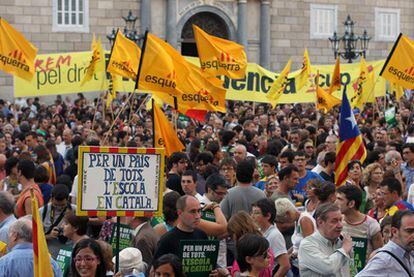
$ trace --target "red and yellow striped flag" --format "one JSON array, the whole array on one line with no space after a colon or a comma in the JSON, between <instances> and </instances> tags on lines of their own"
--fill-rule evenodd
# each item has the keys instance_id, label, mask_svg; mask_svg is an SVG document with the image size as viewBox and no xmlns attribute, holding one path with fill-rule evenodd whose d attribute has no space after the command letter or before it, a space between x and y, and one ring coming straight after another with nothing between
<instances>
[{"instance_id":1,"label":"red and yellow striped flag","mask_svg":"<svg viewBox=\"0 0 414 277\"><path fill-rule=\"evenodd\" d=\"M335 171L335 183L337 187L343 185L347 178L348 172L348 163L353 160L358 160L362 165L367 155L364 143L349 102L345 91L344 93L341 106L340 117L339 142L336 149L336 157L334 169Z\"/></svg>"},{"instance_id":2,"label":"red and yellow striped flag","mask_svg":"<svg viewBox=\"0 0 414 277\"><path fill-rule=\"evenodd\" d=\"M34 277L54 276L53 270L51 264L51 260L46 241L42 223L39 213L39 209L36 197L32 188L30 192L31 194L32 222L32 237L34 256Z\"/></svg>"}]
</instances>

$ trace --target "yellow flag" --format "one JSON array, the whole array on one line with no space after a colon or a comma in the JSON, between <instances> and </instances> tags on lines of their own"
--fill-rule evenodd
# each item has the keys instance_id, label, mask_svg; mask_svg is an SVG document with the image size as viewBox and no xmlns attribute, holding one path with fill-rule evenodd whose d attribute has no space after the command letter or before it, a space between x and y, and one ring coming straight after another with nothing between
<instances>
[{"instance_id":1,"label":"yellow flag","mask_svg":"<svg viewBox=\"0 0 414 277\"><path fill-rule=\"evenodd\" d=\"M396 83L392 82L390 82L390 92L395 95L397 101L398 100L404 95L404 88Z\"/></svg>"},{"instance_id":2,"label":"yellow flag","mask_svg":"<svg viewBox=\"0 0 414 277\"><path fill-rule=\"evenodd\" d=\"M32 239L34 255L33 254L34 262L34 276L37 277L50 276L54 276L51 264L51 260L46 242L42 221L40 218L38 205L37 200L32 189L30 190L31 195L32 221Z\"/></svg>"},{"instance_id":3,"label":"yellow flag","mask_svg":"<svg viewBox=\"0 0 414 277\"><path fill-rule=\"evenodd\" d=\"M273 83L268 92L267 96L274 110L278 102L278 100L282 94L285 88L288 83L288 75L290 71L291 67L291 59L289 59L289 60L285 67L282 71L278 77Z\"/></svg>"},{"instance_id":4,"label":"yellow flag","mask_svg":"<svg viewBox=\"0 0 414 277\"><path fill-rule=\"evenodd\" d=\"M211 76L225 75L233 79L241 79L245 77L247 65L247 57L243 46L232 41L220 38L210 35L195 25L193 27L194 35L200 60L201 68L206 75Z\"/></svg>"},{"instance_id":5,"label":"yellow flag","mask_svg":"<svg viewBox=\"0 0 414 277\"><path fill-rule=\"evenodd\" d=\"M151 33L148 33L146 41L145 52L142 60L140 77L136 85L139 89L163 92L167 92L176 96L181 95L183 91L181 86L187 82L188 75L190 74L190 70L188 62L171 46ZM186 92L196 92L196 89L191 89L192 90Z\"/></svg>"},{"instance_id":6,"label":"yellow flag","mask_svg":"<svg viewBox=\"0 0 414 277\"><path fill-rule=\"evenodd\" d=\"M107 69L108 72L122 76L131 79L135 80L137 76L137 73L140 60L141 51L137 45L132 41L127 38L118 30L114 44L111 53Z\"/></svg>"},{"instance_id":7,"label":"yellow flag","mask_svg":"<svg viewBox=\"0 0 414 277\"><path fill-rule=\"evenodd\" d=\"M106 107L109 108L112 102L116 97L116 92L121 90L120 86L122 82L121 77L110 73L109 87L108 88L107 94Z\"/></svg>"},{"instance_id":8,"label":"yellow flag","mask_svg":"<svg viewBox=\"0 0 414 277\"><path fill-rule=\"evenodd\" d=\"M401 33L395 43L380 73L380 76L403 87L407 89L414 89L414 42L406 36Z\"/></svg>"},{"instance_id":9,"label":"yellow flag","mask_svg":"<svg viewBox=\"0 0 414 277\"><path fill-rule=\"evenodd\" d=\"M365 103L371 103L375 102L375 73L374 68L372 71L368 73L368 75L366 83L364 85L364 91L366 91L366 98L364 98Z\"/></svg>"},{"instance_id":10,"label":"yellow flag","mask_svg":"<svg viewBox=\"0 0 414 277\"><path fill-rule=\"evenodd\" d=\"M310 84L309 80L311 72L311 65L307 49L305 49L303 59L302 67L300 72L296 79L295 79L297 83L296 84L296 90L299 90L306 86L308 84Z\"/></svg>"},{"instance_id":11,"label":"yellow flag","mask_svg":"<svg viewBox=\"0 0 414 277\"><path fill-rule=\"evenodd\" d=\"M104 51L103 51L101 42L100 37L97 41L94 33L92 43L92 56L89 64L86 70L85 75L82 81L81 82L81 86L86 82L92 79L93 75L93 74L106 71L105 70L105 64Z\"/></svg>"},{"instance_id":12,"label":"yellow flag","mask_svg":"<svg viewBox=\"0 0 414 277\"><path fill-rule=\"evenodd\" d=\"M216 78L204 78L200 68L193 64L189 64L191 70L189 75L188 82L184 87L188 85L193 88L195 87L200 90L194 93L184 93L174 99L174 97L161 92L152 92L153 96L157 103L163 103L167 104L178 111L183 114L192 109L197 110L201 110L226 113L226 103L225 99L226 95L226 90L223 86L221 80Z\"/></svg>"},{"instance_id":13,"label":"yellow flag","mask_svg":"<svg viewBox=\"0 0 414 277\"><path fill-rule=\"evenodd\" d=\"M350 103L352 110L356 107L362 110L364 102L367 98L366 94L370 92L366 91L365 84L367 80L368 71L367 68L365 59L361 56L360 65L360 73L355 85L354 89L355 89L353 97L350 99Z\"/></svg>"},{"instance_id":14,"label":"yellow flag","mask_svg":"<svg viewBox=\"0 0 414 277\"><path fill-rule=\"evenodd\" d=\"M331 95L334 91L339 90L341 89L341 85L340 68L340 58L338 57L335 64L334 70L332 75L331 82L329 90L329 92Z\"/></svg>"},{"instance_id":15,"label":"yellow flag","mask_svg":"<svg viewBox=\"0 0 414 277\"><path fill-rule=\"evenodd\" d=\"M155 130L154 135L154 139L155 147L165 148L165 152L166 156L170 156L174 152L182 151L185 148L177 136L177 134L172 125L168 120L162 111L158 106L159 105L153 104L154 114L154 126Z\"/></svg>"},{"instance_id":16,"label":"yellow flag","mask_svg":"<svg viewBox=\"0 0 414 277\"><path fill-rule=\"evenodd\" d=\"M29 81L32 79L35 73L34 64L38 49L30 43L24 36L10 25L2 18L0 16L0 69L8 73Z\"/></svg>"},{"instance_id":17,"label":"yellow flag","mask_svg":"<svg viewBox=\"0 0 414 277\"><path fill-rule=\"evenodd\" d=\"M327 92L319 86L319 70L315 78L316 90L316 99L317 109L323 109L325 113L329 112L333 107L339 104L341 104L341 100L335 97L329 93Z\"/></svg>"}]
</instances>

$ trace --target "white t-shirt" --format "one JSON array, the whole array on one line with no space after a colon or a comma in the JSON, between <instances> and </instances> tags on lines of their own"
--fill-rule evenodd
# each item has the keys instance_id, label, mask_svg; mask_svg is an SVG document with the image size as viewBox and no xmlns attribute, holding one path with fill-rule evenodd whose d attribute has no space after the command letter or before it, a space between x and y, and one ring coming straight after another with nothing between
<instances>
[{"instance_id":1,"label":"white t-shirt","mask_svg":"<svg viewBox=\"0 0 414 277\"><path fill-rule=\"evenodd\" d=\"M407 202L411 204L412 205L414 205L414 185L410 185L409 188L407 199Z\"/></svg>"},{"instance_id":2,"label":"white t-shirt","mask_svg":"<svg viewBox=\"0 0 414 277\"><path fill-rule=\"evenodd\" d=\"M305 217L309 218L312 222L314 227L314 230L315 232L317 228L315 219L313 217L311 214L305 211L301 213L299 218L295 224L295 229L293 234L291 238L293 250L293 253L297 254L301 241L303 240L303 236L302 229L300 225L301 220Z\"/></svg>"},{"instance_id":3,"label":"white t-shirt","mask_svg":"<svg viewBox=\"0 0 414 277\"><path fill-rule=\"evenodd\" d=\"M367 256L368 258L373 249L372 240L372 239L377 233L381 231L380 225L379 224L376 220L371 217L367 215L366 215L364 219L361 223L354 225L352 225L346 222L344 218L343 223L343 231L346 235L347 234L353 238L366 238L367 240Z\"/></svg>"},{"instance_id":4,"label":"white t-shirt","mask_svg":"<svg viewBox=\"0 0 414 277\"><path fill-rule=\"evenodd\" d=\"M275 225L271 225L264 233L264 237L267 239L274 254L275 259L279 256L287 253L285 241L283 236L280 231L279 231Z\"/></svg>"},{"instance_id":5,"label":"white t-shirt","mask_svg":"<svg viewBox=\"0 0 414 277\"><path fill-rule=\"evenodd\" d=\"M78 191L78 176L77 174L74 178L71 191L69 195L71 196L71 202L74 204L76 204L76 200Z\"/></svg>"}]
</instances>

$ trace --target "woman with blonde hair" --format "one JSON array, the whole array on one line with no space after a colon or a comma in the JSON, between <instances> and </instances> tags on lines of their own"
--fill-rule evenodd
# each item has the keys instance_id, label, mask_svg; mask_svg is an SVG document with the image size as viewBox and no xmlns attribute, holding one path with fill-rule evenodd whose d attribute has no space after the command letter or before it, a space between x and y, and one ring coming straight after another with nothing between
<instances>
[{"instance_id":1,"label":"woman with blonde hair","mask_svg":"<svg viewBox=\"0 0 414 277\"><path fill-rule=\"evenodd\" d=\"M373 163L366 166L366 167L363 171L363 175L362 182L364 186L364 190L366 191L368 195L368 199L373 199L377 189L379 186L383 178L383 174L384 174L382 167L379 163Z\"/></svg>"},{"instance_id":2,"label":"woman with blonde hair","mask_svg":"<svg viewBox=\"0 0 414 277\"><path fill-rule=\"evenodd\" d=\"M254 234L263 237L263 235L259 229L258 225L256 224L254 220L247 212L243 211L239 211L230 218L227 228L229 236L233 239L237 246L238 241L246 234ZM273 276L272 273L275 264L274 261L274 255L270 247L268 250L268 254L270 258L268 267L260 271L259 277L268 277ZM241 273L240 268L236 260L235 259L232 265L230 271L231 276L235 276Z\"/></svg>"}]
</instances>

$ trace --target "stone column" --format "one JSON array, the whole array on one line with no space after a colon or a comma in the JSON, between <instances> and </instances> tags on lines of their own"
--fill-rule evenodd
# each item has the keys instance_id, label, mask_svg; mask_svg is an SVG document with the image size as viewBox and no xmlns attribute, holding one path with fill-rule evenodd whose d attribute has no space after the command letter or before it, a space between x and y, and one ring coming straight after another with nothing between
<instances>
[{"instance_id":1,"label":"stone column","mask_svg":"<svg viewBox=\"0 0 414 277\"><path fill-rule=\"evenodd\" d=\"M270 69L270 1L268 0L262 0L261 2L260 17L260 65L266 69Z\"/></svg>"},{"instance_id":2,"label":"stone column","mask_svg":"<svg viewBox=\"0 0 414 277\"><path fill-rule=\"evenodd\" d=\"M141 0L141 7L140 11L141 23L141 29L140 27L141 34L144 34L146 30L152 31L151 30L151 0Z\"/></svg>"},{"instance_id":3,"label":"stone column","mask_svg":"<svg viewBox=\"0 0 414 277\"><path fill-rule=\"evenodd\" d=\"M247 34L247 0L238 0L238 16L237 23L238 21L237 32L237 37L238 43L244 46L245 48L246 53L248 52L247 45L248 47Z\"/></svg>"},{"instance_id":4,"label":"stone column","mask_svg":"<svg viewBox=\"0 0 414 277\"><path fill-rule=\"evenodd\" d=\"M177 21L177 0L167 0L167 6L166 27L166 39L168 43L170 43L175 49L177 46L177 27L176 29Z\"/></svg>"}]
</instances>

